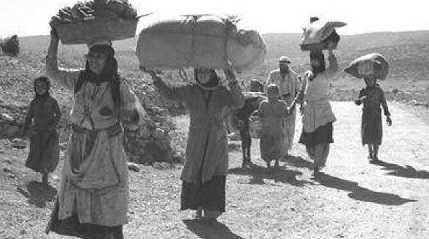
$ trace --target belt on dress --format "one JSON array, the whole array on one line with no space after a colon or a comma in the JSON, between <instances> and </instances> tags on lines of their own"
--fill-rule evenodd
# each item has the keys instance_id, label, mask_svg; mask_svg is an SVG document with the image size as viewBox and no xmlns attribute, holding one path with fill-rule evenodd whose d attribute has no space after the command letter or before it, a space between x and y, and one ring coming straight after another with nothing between
<instances>
[{"instance_id":1,"label":"belt on dress","mask_svg":"<svg viewBox=\"0 0 429 239\"><path fill-rule=\"evenodd\" d=\"M110 136L115 136L123 132L123 128L119 121L117 122L111 126L103 128L97 129L88 129L80 126L76 124L72 124L72 128L73 132L81 134L91 134L98 133L102 131L107 131L107 134Z\"/></svg>"}]
</instances>

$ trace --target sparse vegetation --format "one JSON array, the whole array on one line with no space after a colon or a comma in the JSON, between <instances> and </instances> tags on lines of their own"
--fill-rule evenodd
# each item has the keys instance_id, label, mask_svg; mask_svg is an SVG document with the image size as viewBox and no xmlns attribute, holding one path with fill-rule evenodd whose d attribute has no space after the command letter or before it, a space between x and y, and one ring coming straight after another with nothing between
<instances>
[{"instance_id":1,"label":"sparse vegetation","mask_svg":"<svg viewBox=\"0 0 429 239\"><path fill-rule=\"evenodd\" d=\"M375 51L384 55L391 64L392 73L382 85L389 99L420 105L416 107L390 102L394 127L386 128L385 137L380 155L383 165L371 165L367 163L365 150L361 147L359 135L360 119L360 108L346 102L335 102L333 106L338 120L335 124L335 139L325 176L319 182L311 179L312 162L307 159L304 147L296 143L291 153L294 157L281 163L281 169L273 174L267 173L259 157L258 142L254 142L252 148L254 167L247 169L241 169L241 153L236 146L230 148L230 169L227 184L227 213L220 218L220 223L211 226L184 219L191 218L188 214L179 212L180 188L180 163L172 169L155 169L149 166L141 166L140 173L130 172L130 201L129 214L130 222L124 229L126 238L349 238L428 238L428 187L426 181L429 177L428 154L428 122L429 109L424 105L428 103L429 81L429 32L409 32L405 33L377 33L343 37L338 50L341 67L345 67L354 57ZM36 182L40 176L24 167L27 150L15 149L8 139L0 139L0 238L64 238L53 234L47 236L43 233L53 204L61 173L62 162L50 178L51 187L44 187ZM25 110L33 95L32 79L44 72L44 59L49 40L47 36L20 38L21 52L17 59L0 55L0 121L5 120L4 113L21 122ZM165 127L172 127L171 117L167 121L164 106L173 112L182 110L181 106L164 100L157 94L148 76L139 71L135 52L136 38L114 43L122 75L134 89L150 113ZM306 53L299 51L299 34L266 34L265 38L268 48L267 63L252 72L243 73L240 77L244 80L254 78L265 81L269 71L276 67L278 58L282 55L288 55L293 61L293 66L299 73L308 68ZM342 74L334 83L333 98L337 100L351 100L363 85L363 81ZM188 120L186 116L180 115L173 118L177 129L169 134L172 144L179 156L184 156ZM71 67L83 67L86 46L61 46L59 63ZM70 92L54 84L52 92L62 107L63 117L62 125L65 130L72 98ZM174 83L182 81L169 72L165 77ZM296 136L301 132L301 126L298 118ZM63 132L62 143L66 142L67 133Z\"/></svg>"}]
</instances>

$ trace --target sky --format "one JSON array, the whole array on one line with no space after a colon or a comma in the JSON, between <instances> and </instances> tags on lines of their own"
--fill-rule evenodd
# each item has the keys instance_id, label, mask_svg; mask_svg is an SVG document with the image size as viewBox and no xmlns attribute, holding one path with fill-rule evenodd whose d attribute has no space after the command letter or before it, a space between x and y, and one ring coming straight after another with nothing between
<instances>
[{"instance_id":1,"label":"sky","mask_svg":"<svg viewBox=\"0 0 429 239\"><path fill-rule=\"evenodd\" d=\"M128 0L137 9L139 14L152 13L154 14L140 19L138 30L152 23L179 15L186 14L198 14L203 13L237 15L241 18L240 27L248 29L253 29L263 33L300 33L309 20L309 16L320 16L327 20L338 20L346 22L347 26L339 30L340 34L354 34L384 31L402 31L429 30L429 1L425 0L327 0L298 0L294 1L286 0L174 0ZM49 27L48 23L51 16L55 15L59 9L65 6L72 6L77 0L0 0L1 4L0 13L0 38L13 34L17 34L21 36L36 35L49 35Z\"/></svg>"}]
</instances>

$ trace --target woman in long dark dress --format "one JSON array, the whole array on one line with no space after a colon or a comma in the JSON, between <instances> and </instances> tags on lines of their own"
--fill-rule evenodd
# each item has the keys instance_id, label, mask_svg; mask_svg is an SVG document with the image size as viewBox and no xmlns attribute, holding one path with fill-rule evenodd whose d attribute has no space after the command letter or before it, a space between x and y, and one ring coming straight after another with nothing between
<instances>
[{"instance_id":1,"label":"woman in long dark dress","mask_svg":"<svg viewBox=\"0 0 429 239\"><path fill-rule=\"evenodd\" d=\"M42 174L42 181L44 184L48 184L48 174L54 171L58 165L59 157L59 136L56 128L61 117L61 113L57 101L49 95L50 83L48 77L38 77L34 82L35 98L31 101L30 106L25 119L24 130L24 134L30 135L30 150L25 166L31 169Z\"/></svg>"},{"instance_id":2,"label":"woman in long dark dress","mask_svg":"<svg viewBox=\"0 0 429 239\"><path fill-rule=\"evenodd\" d=\"M381 110L380 106L383 108L384 114L386 117L386 121L389 126L393 125L390 117L390 113L387 104L383 91L377 83L376 85L376 79L372 77L368 77L364 79L367 87L361 90L359 94L359 99L354 102L358 105L361 105L363 102L362 114L361 131L362 145L368 145L369 156L370 162L375 162L379 161L378 156L379 147L382 143L382 133L383 129L382 125Z\"/></svg>"},{"instance_id":3,"label":"woman in long dark dress","mask_svg":"<svg viewBox=\"0 0 429 239\"><path fill-rule=\"evenodd\" d=\"M158 75L152 71L148 71L154 80L154 84L163 96L173 100L180 101L184 103L190 115L190 123L187 143L186 156L186 161L181 176L182 183L181 202L181 209L184 210L188 209L195 210L197 218L215 219L225 211L225 193L226 175L228 167L227 132L225 125L223 114L226 107L240 108L244 103L244 99L234 74L231 70L226 70L225 73L229 82L229 89L219 84L220 80L216 73L213 69L203 68L198 68L193 71L197 84L191 84L175 87L171 87L164 83Z\"/></svg>"}]
</instances>

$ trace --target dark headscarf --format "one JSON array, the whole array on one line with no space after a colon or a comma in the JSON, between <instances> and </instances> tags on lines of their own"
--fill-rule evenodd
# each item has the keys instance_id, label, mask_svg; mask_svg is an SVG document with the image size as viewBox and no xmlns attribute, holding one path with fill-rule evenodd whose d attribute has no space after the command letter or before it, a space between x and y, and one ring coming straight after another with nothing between
<instances>
[{"instance_id":1,"label":"dark headscarf","mask_svg":"<svg viewBox=\"0 0 429 239\"><path fill-rule=\"evenodd\" d=\"M322 51L311 51L310 54L310 65L312 60L316 60L318 61L320 65L317 67L313 67L315 66L311 65L312 71L314 75L314 76L318 76L316 75L323 72L326 70L326 66L325 59L324 55Z\"/></svg>"},{"instance_id":2,"label":"dark headscarf","mask_svg":"<svg viewBox=\"0 0 429 239\"><path fill-rule=\"evenodd\" d=\"M261 92L265 91L262 89L264 88L263 84L258 81L259 80L253 79L250 82L250 92Z\"/></svg>"},{"instance_id":3,"label":"dark headscarf","mask_svg":"<svg viewBox=\"0 0 429 239\"><path fill-rule=\"evenodd\" d=\"M48 78L44 76L42 76L37 78L36 78L33 83L33 85L35 93L35 99L44 99L48 97L49 95L50 86L50 82ZM43 82L45 83L47 87L47 91L43 95L39 95L36 90L36 83L39 82Z\"/></svg>"},{"instance_id":4,"label":"dark headscarf","mask_svg":"<svg viewBox=\"0 0 429 239\"><path fill-rule=\"evenodd\" d=\"M194 77L198 85L202 88L206 90L212 90L216 89L219 85L220 80L215 70L211 69L209 69L211 74L210 75L212 76L208 83L204 83L204 84L199 81L197 72L201 69L200 68L196 68L194 71Z\"/></svg>"},{"instance_id":5,"label":"dark headscarf","mask_svg":"<svg viewBox=\"0 0 429 239\"><path fill-rule=\"evenodd\" d=\"M111 92L114 104L117 109L119 109L120 103L120 77L118 71L118 65L117 61L114 56L115 52L111 46L104 44L99 44L92 46L89 50L90 53L100 53L106 55L106 61L103 69L100 74L96 74L90 70L88 60L86 63L85 70L81 72L78 82L75 89L75 93L77 93L84 82L88 81L89 82L98 84L104 82L110 82L111 86Z\"/></svg>"}]
</instances>

